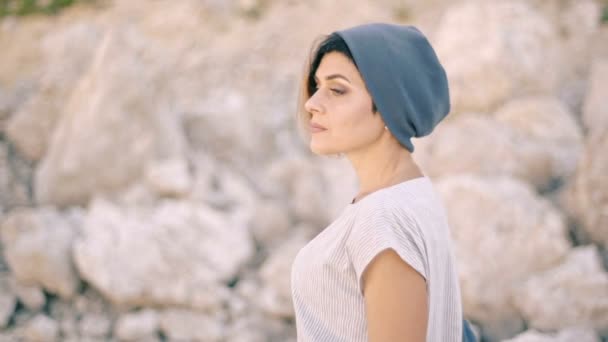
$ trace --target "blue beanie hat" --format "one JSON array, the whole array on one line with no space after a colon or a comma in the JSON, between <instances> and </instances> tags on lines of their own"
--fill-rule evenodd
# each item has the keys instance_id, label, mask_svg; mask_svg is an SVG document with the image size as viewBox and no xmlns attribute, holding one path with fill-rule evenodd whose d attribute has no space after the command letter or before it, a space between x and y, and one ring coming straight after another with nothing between
<instances>
[{"instance_id":1,"label":"blue beanie hat","mask_svg":"<svg viewBox=\"0 0 608 342\"><path fill-rule=\"evenodd\" d=\"M344 40L351 52L361 75L385 123L390 131L401 144L411 152L415 150L410 138L421 137L430 134L434 128L448 113L450 109L448 84L446 74L429 42L416 27L382 23L371 23L335 32Z\"/></svg>"}]
</instances>

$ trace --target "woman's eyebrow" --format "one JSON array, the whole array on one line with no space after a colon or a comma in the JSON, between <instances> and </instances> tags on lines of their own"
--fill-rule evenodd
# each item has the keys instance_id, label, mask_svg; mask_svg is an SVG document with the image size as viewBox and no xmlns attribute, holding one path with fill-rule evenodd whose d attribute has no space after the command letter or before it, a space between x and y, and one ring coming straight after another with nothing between
<instances>
[{"instance_id":1,"label":"woman's eyebrow","mask_svg":"<svg viewBox=\"0 0 608 342\"><path fill-rule=\"evenodd\" d=\"M344 80L349 83L352 83L346 77L340 74L332 74L324 78L327 80L330 80L338 78L340 78ZM315 82L319 83L317 82L319 81L317 76L315 74L314 78Z\"/></svg>"}]
</instances>

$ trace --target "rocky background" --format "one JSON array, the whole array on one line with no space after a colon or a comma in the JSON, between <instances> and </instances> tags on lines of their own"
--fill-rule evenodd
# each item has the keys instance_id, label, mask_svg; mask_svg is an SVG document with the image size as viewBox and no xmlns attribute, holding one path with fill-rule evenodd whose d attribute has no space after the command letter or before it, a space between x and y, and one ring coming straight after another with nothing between
<instances>
[{"instance_id":1,"label":"rocky background","mask_svg":"<svg viewBox=\"0 0 608 342\"><path fill-rule=\"evenodd\" d=\"M79 2L51 15L42 13L18 17L18 1L0 0L0 121L0 341L295 341L296 335L290 293L290 265L297 251L332 220L356 192L356 180L345 159L313 157L298 135L294 117L300 73L313 39L337 29L373 20L418 25L433 43L450 79L453 111L431 136L417 140L415 157L433 181L447 208L459 270L465 314L485 341L608 341L608 3L594 0L367 1L273 0L145 0Z\"/></svg>"}]
</instances>

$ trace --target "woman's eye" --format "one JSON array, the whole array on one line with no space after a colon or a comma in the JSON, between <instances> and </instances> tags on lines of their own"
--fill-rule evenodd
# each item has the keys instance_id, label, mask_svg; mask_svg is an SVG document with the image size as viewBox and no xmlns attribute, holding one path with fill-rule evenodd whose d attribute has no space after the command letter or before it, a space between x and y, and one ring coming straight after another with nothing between
<instances>
[{"instance_id":1,"label":"woman's eye","mask_svg":"<svg viewBox=\"0 0 608 342\"><path fill-rule=\"evenodd\" d=\"M331 92L337 95L341 95L345 93L343 90L339 89L332 88L329 90L333 91Z\"/></svg>"}]
</instances>

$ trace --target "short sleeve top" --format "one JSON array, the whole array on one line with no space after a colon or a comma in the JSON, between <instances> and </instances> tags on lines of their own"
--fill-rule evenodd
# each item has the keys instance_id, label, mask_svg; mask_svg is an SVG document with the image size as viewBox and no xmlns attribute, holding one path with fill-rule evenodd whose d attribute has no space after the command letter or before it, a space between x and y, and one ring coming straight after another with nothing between
<instances>
[{"instance_id":1,"label":"short sleeve top","mask_svg":"<svg viewBox=\"0 0 608 342\"><path fill-rule=\"evenodd\" d=\"M429 178L424 176L416 178L373 192L355 203L347 205L339 216L299 251L294 260L291 271L291 287L295 316L298 342L319 341L367 341L367 327L364 300L361 281L363 273L375 256L387 249L392 249L424 278L427 285L429 316L427 330L427 341L460 341L462 334L462 320L461 297L457 271L452 249L449 227L443 206L437 195Z\"/></svg>"}]
</instances>

